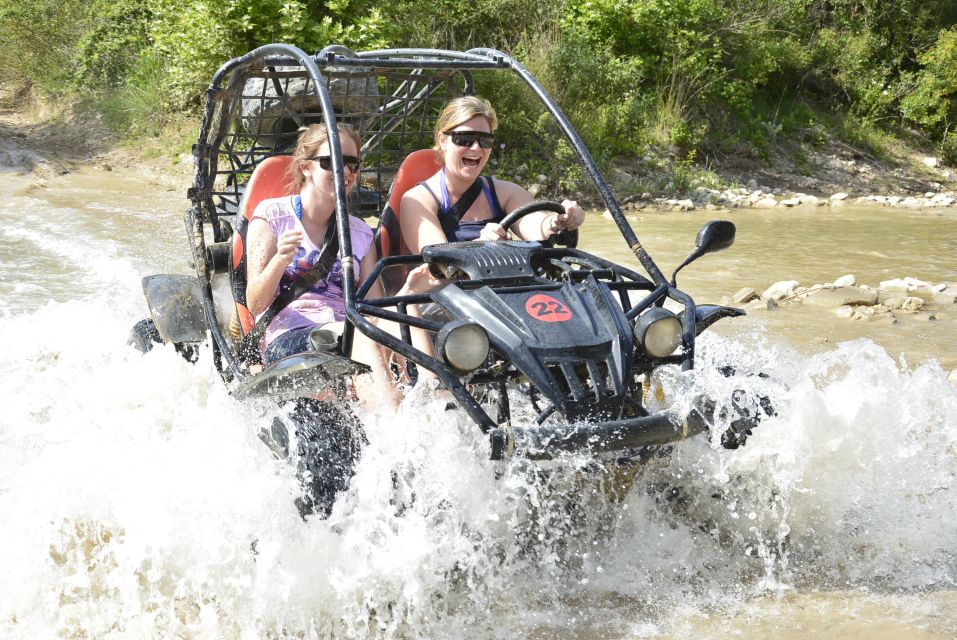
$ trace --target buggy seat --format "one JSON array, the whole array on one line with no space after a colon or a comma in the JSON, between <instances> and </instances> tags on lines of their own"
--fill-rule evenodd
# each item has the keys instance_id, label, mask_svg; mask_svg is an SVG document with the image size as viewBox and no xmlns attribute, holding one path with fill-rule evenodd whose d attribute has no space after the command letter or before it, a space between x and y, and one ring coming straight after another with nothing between
<instances>
[{"instance_id":1,"label":"buggy seat","mask_svg":"<svg viewBox=\"0 0 957 640\"><path fill-rule=\"evenodd\" d=\"M402 237L399 217L401 200L406 192L420 182L432 176L438 169L433 149L421 149L412 152L401 163L389 192L388 202L380 216L379 223L374 233L374 241L379 258L401 255L407 255L411 253ZM386 295L392 295L400 288L405 279L407 268L392 266L382 272L381 281Z\"/></svg>"},{"instance_id":2,"label":"buggy seat","mask_svg":"<svg viewBox=\"0 0 957 640\"><path fill-rule=\"evenodd\" d=\"M380 258L398 255L406 255L410 252L401 236L399 217L401 200L406 192L420 182L432 176L439 168L435 160L435 151L431 149L422 149L411 152L401 163L389 192L389 199L381 215L375 234L375 244Z\"/></svg>"},{"instance_id":3,"label":"buggy seat","mask_svg":"<svg viewBox=\"0 0 957 640\"><path fill-rule=\"evenodd\" d=\"M262 200L289 195L289 184L286 172L292 160L291 156L273 156L266 159L255 168L248 182L239 208L240 214L237 218L230 251L231 259L230 278L232 295L235 303L236 311L230 324L230 333L235 340L247 334L255 326L255 318L248 308L246 301L247 271L246 238L249 222L256 207Z\"/></svg>"}]
</instances>

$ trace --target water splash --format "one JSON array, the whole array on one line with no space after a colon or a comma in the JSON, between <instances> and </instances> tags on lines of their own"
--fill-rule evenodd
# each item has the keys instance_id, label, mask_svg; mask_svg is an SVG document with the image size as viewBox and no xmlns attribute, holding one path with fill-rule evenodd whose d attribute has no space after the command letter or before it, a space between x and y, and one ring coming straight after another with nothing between
<instances>
[{"instance_id":1,"label":"water splash","mask_svg":"<svg viewBox=\"0 0 957 640\"><path fill-rule=\"evenodd\" d=\"M778 414L765 420L742 449L720 448L717 434L683 442L638 469L608 470L593 459L571 456L547 464L491 463L485 439L433 389L417 389L396 415L371 415L363 419L369 440L351 485L327 520L301 520L293 503L300 490L291 465L274 458L256 435L280 410L237 403L224 391L205 349L193 366L164 346L142 356L124 344L129 328L145 313L138 282L141 270L183 270L178 205L159 215L127 185L118 186L136 207L116 211L94 200L74 213L72 186L7 199L6 226L0 236L0 388L4 389L0 436L0 637L367 638L650 637L698 635L695 619L732 614L757 602L786 603L796 595L834 589L910 594L954 588L957 580L957 418L957 393L936 363L911 368L868 341L847 342L813 355L798 353L761 332L732 338L710 336L699 344L699 371L673 383L706 391L725 406L737 387L771 396ZM62 206L39 220L29 210ZM730 378L717 371L729 363L737 368ZM143 235L160 240L143 248Z\"/></svg>"},{"instance_id":2,"label":"water splash","mask_svg":"<svg viewBox=\"0 0 957 640\"><path fill-rule=\"evenodd\" d=\"M9 355L0 369L6 401L0 424L0 561L7 571L0 588L0 630L18 637L42 637L51 633L117 638L146 629L186 637L495 637L503 633L658 633L676 611L728 607L759 594L783 594L792 589L861 588L891 591L952 588L957 574L954 489L957 393L934 363L909 370L865 340L809 357L778 347L712 337L702 345L696 384L721 397L750 380L749 371L767 371L778 415L765 420L742 449L729 452L707 437L681 443L635 472L606 473L592 460L573 457L542 465L488 462L487 443L431 389L417 390L396 416L366 416L368 444L351 485L328 520L300 520L292 501L299 490L290 465L275 459L255 435L274 410L241 405L230 398L212 371L208 351L193 366L164 346L142 357L122 342L130 321L100 301L50 304L30 313L0 318L0 350ZM727 379L714 368L732 358L743 366ZM71 332L62 331L64 317L75 318Z\"/></svg>"}]
</instances>

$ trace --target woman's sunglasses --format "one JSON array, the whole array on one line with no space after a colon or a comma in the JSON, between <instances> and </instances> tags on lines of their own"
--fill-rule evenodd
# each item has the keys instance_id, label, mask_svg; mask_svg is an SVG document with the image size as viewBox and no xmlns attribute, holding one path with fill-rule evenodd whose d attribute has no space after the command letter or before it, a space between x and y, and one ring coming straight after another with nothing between
<instances>
[{"instance_id":1,"label":"woman's sunglasses","mask_svg":"<svg viewBox=\"0 0 957 640\"><path fill-rule=\"evenodd\" d=\"M342 156L343 166L348 168L353 173L357 173L360 169L361 162L359 158L355 156L345 155ZM318 161L320 166L323 170L330 171L332 170L332 157L327 155L325 156L313 156L307 159L311 160Z\"/></svg>"},{"instance_id":2,"label":"woman's sunglasses","mask_svg":"<svg viewBox=\"0 0 957 640\"><path fill-rule=\"evenodd\" d=\"M450 136L453 143L457 146L467 148L471 148L477 141L481 149L490 149L494 142L494 135L490 133L471 131L447 131L443 134Z\"/></svg>"}]
</instances>

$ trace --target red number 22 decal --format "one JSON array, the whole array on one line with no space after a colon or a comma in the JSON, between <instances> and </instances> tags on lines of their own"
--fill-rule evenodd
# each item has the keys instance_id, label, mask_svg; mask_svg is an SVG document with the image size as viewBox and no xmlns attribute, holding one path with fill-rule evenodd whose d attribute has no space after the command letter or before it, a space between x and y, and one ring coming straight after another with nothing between
<instances>
[{"instance_id":1,"label":"red number 22 decal","mask_svg":"<svg viewBox=\"0 0 957 640\"><path fill-rule=\"evenodd\" d=\"M546 322L563 322L572 318L571 310L562 302L550 296L542 294L537 294L528 299L525 305L526 312L532 317L538 320Z\"/></svg>"}]
</instances>

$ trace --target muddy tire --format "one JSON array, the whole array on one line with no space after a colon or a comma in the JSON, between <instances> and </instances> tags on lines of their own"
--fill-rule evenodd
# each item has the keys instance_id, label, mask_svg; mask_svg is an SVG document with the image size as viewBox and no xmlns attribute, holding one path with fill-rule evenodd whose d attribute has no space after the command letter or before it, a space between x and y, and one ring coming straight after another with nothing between
<instances>
[{"instance_id":1,"label":"muddy tire","mask_svg":"<svg viewBox=\"0 0 957 640\"><path fill-rule=\"evenodd\" d=\"M157 344L165 344L152 319L147 318L139 321L132 328L126 342L144 354L152 350ZM176 350L183 358L192 363L198 359L198 346L191 343L173 343Z\"/></svg>"},{"instance_id":2,"label":"muddy tire","mask_svg":"<svg viewBox=\"0 0 957 640\"><path fill-rule=\"evenodd\" d=\"M136 323L132 328L128 337L127 343L135 348L142 353L146 353L152 350L156 344L162 344L163 341L152 319L143 319Z\"/></svg>"},{"instance_id":3,"label":"muddy tire","mask_svg":"<svg viewBox=\"0 0 957 640\"><path fill-rule=\"evenodd\" d=\"M296 402L290 414L294 425L299 458L297 474L303 484L304 495L295 502L303 518L311 513L323 518L330 514L338 494L347 489L365 441L359 421L349 409L326 402L302 399Z\"/></svg>"}]
</instances>

